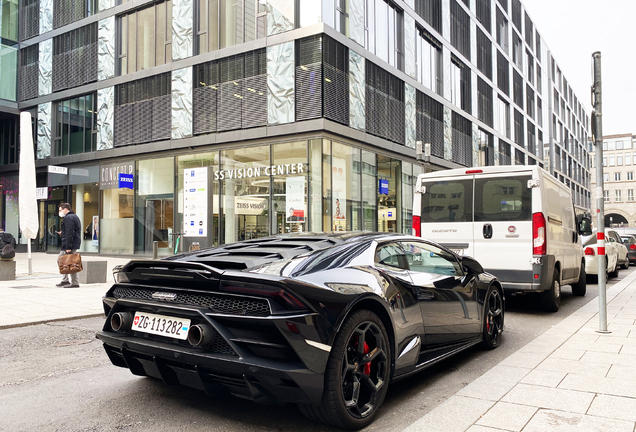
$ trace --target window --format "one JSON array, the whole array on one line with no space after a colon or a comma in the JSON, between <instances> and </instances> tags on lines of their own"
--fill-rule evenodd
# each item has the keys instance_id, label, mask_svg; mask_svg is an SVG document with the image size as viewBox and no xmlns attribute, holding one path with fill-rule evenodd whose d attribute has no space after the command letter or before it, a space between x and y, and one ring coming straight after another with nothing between
<instances>
[{"instance_id":1,"label":"window","mask_svg":"<svg viewBox=\"0 0 636 432\"><path fill-rule=\"evenodd\" d=\"M523 78L518 72L513 70L513 98L516 105L523 109Z\"/></svg>"},{"instance_id":2,"label":"window","mask_svg":"<svg viewBox=\"0 0 636 432\"><path fill-rule=\"evenodd\" d=\"M472 180L452 180L435 182L426 184L426 189L427 193L422 194L421 205L421 222L472 222L473 218L473 194L470 192L474 189Z\"/></svg>"},{"instance_id":3,"label":"window","mask_svg":"<svg viewBox=\"0 0 636 432\"><path fill-rule=\"evenodd\" d=\"M335 29L344 35L349 37L349 2L345 0L336 0L335 5L336 12Z\"/></svg>"},{"instance_id":4,"label":"window","mask_svg":"<svg viewBox=\"0 0 636 432\"><path fill-rule=\"evenodd\" d=\"M530 18L526 12L525 17L525 38L526 42L530 48L534 50L533 42L534 36L534 31L533 24Z\"/></svg>"},{"instance_id":5,"label":"window","mask_svg":"<svg viewBox=\"0 0 636 432\"><path fill-rule=\"evenodd\" d=\"M97 103L95 94L89 94L80 97L55 103L53 127L55 150L55 156L63 156L77 154L94 151L96 150L96 119Z\"/></svg>"},{"instance_id":6,"label":"window","mask_svg":"<svg viewBox=\"0 0 636 432\"><path fill-rule=\"evenodd\" d=\"M490 79L492 79L492 44L489 38L477 27L477 66L480 71Z\"/></svg>"},{"instance_id":7,"label":"window","mask_svg":"<svg viewBox=\"0 0 636 432\"><path fill-rule=\"evenodd\" d=\"M510 105L506 102L500 97L497 100L497 120L495 128L500 134L509 138L510 136ZM636 161L636 154L635 156L634 156Z\"/></svg>"},{"instance_id":8,"label":"window","mask_svg":"<svg viewBox=\"0 0 636 432\"><path fill-rule=\"evenodd\" d=\"M403 11L396 9L393 5L381 0L376 0L375 8L376 18L376 35L388 35L388 37L378 37L376 40L376 55L393 66L401 70L403 69L404 34L403 23Z\"/></svg>"},{"instance_id":9,"label":"window","mask_svg":"<svg viewBox=\"0 0 636 432\"><path fill-rule=\"evenodd\" d=\"M627 197L627 201L629 202L633 202L634 200L634 190L632 189L628 189Z\"/></svg>"},{"instance_id":10,"label":"window","mask_svg":"<svg viewBox=\"0 0 636 432\"><path fill-rule=\"evenodd\" d=\"M415 12L425 20L429 24L440 34L442 33L442 0L415 0ZM491 2L487 1L488 5Z\"/></svg>"},{"instance_id":11,"label":"window","mask_svg":"<svg viewBox=\"0 0 636 432\"><path fill-rule=\"evenodd\" d=\"M526 77L529 82L533 84L534 82L534 59L532 55L529 51L526 51ZM539 85L539 83L536 84Z\"/></svg>"},{"instance_id":12,"label":"window","mask_svg":"<svg viewBox=\"0 0 636 432\"><path fill-rule=\"evenodd\" d=\"M530 86L526 84L526 112L530 117L534 119L535 115L535 107L534 92Z\"/></svg>"},{"instance_id":13,"label":"window","mask_svg":"<svg viewBox=\"0 0 636 432\"><path fill-rule=\"evenodd\" d=\"M607 157L603 157L603 167L607 167L608 166L607 163ZM635 160L636 163L636 155L634 160Z\"/></svg>"},{"instance_id":14,"label":"window","mask_svg":"<svg viewBox=\"0 0 636 432\"><path fill-rule=\"evenodd\" d=\"M163 64L171 61L172 55L171 43L172 39L172 4L170 0L139 10L118 18L118 74L123 75Z\"/></svg>"},{"instance_id":15,"label":"window","mask_svg":"<svg viewBox=\"0 0 636 432\"><path fill-rule=\"evenodd\" d=\"M442 69L443 65L442 58L442 51L441 44L426 31L420 28L416 40L416 58L417 80L425 86L438 94L443 94L443 86Z\"/></svg>"},{"instance_id":16,"label":"window","mask_svg":"<svg viewBox=\"0 0 636 432\"><path fill-rule=\"evenodd\" d=\"M453 56L451 63L451 102L466 111L470 112L471 108L471 76L470 69L459 60Z\"/></svg>"},{"instance_id":17,"label":"window","mask_svg":"<svg viewBox=\"0 0 636 432\"><path fill-rule=\"evenodd\" d=\"M621 155L617 155L617 166L623 166L623 156Z\"/></svg>"},{"instance_id":18,"label":"window","mask_svg":"<svg viewBox=\"0 0 636 432\"><path fill-rule=\"evenodd\" d=\"M508 22L503 13L497 8L496 17L496 39L498 44L507 55L508 53Z\"/></svg>"},{"instance_id":19,"label":"window","mask_svg":"<svg viewBox=\"0 0 636 432\"><path fill-rule=\"evenodd\" d=\"M608 150L615 150L616 148L616 143L615 141L611 141L609 142L608 143Z\"/></svg>"},{"instance_id":20,"label":"window","mask_svg":"<svg viewBox=\"0 0 636 432\"><path fill-rule=\"evenodd\" d=\"M612 166L616 166L615 161L615 156L609 156L609 164L610 168Z\"/></svg>"},{"instance_id":21,"label":"window","mask_svg":"<svg viewBox=\"0 0 636 432\"><path fill-rule=\"evenodd\" d=\"M470 37L470 20L469 16L459 4L456 0L451 0L451 43L465 58L469 59L471 58Z\"/></svg>"},{"instance_id":22,"label":"window","mask_svg":"<svg viewBox=\"0 0 636 432\"><path fill-rule=\"evenodd\" d=\"M519 111L515 109L514 112L514 139L517 144L523 147L524 145L524 127L523 114Z\"/></svg>"},{"instance_id":23,"label":"window","mask_svg":"<svg viewBox=\"0 0 636 432\"><path fill-rule=\"evenodd\" d=\"M391 244L380 245L376 251L375 259L375 263L382 266L386 266L401 269L408 269L408 263L403 249L396 243L389 243Z\"/></svg>"},{"instance_id":24,"label":"window","mask_svg":"<svg viewBox=\"0 0 636 432\"><path fill-rule=\"evenodd\" d=\"M604 202L610 202L610 196L609 198L610 191L606 190L604 190Z\"/></svg>"},{"instance_id":25,"label":"window","mask_svg":"<svg viewBox=\"0 0 636 432\"><path fill-rule=\"evenodd\" d=\"M196 25L195 46L195 53L199 54L265 37L266 29L266 3L255 0L240 0L232 2L215 0L201 0L195 2L195 21Z\"/></svg>"},{"instance_id":26,"label":"window","mask_svg":"<svg viewBox=\"0 0 636 432\"><path fill-rule=\"evenodd\" d=\"M615 190L615 201L618 202L622 202L622 191L620 190Z\"/></svg>"},{"instance_id":27,"label":"window","mask_svg":"<svg viewBox=\"0 0 636 432\"><path fill-rule=\"evenodd\" d=\"M509 70L509 64L505 57L501 52L497 51L497 84L499 89L503 91L506 95L510 95Z\"/></svg>"},{"instance_id":28,"label":"window","mask_svg":"<svg viewBox=\"0 0 636 432\"><path fill-rule=\"evenodd\" d=\"M624 145L624 148L627 149L631 149L632 147L632 142L630 141L626 141Z\"/></svg>"},{"instance_id":29,"label":"window","mask_svg":"<svg viewBox=\"0 0 636 432\"><path fill-rule=\"evenodd\" d=\"M543 125L543 118L542 101L538 96L536 101L537 109L537 122L540 127L544 126Z\"/></svg>"},{"instance_id":30,"label":"window","mask_svg":"<svg viewBox=\"0 0 636 432\"><path fill-rule=\"evenodd\" d=\"M475 222L502 221L526 221L531 220L532 214L532 191L526 187L530 177L526 176L513 176L504 178L475 179L475 211L474 218Z\"/></svg>"},{"instance_id":31,"label":"window","mask_svg":"<svg viewBox=\"0 0 636 432\"><path fill-rule=\"evenodd\" d=\"M603 151L607 151L608 149L608 144L605 140L603 143Z\"/></svg>"},{"instance_id":32,"label":"window","mask_svg":"<svg viewBox=\"0 0 636 432\"><path fill-rule=\"evenodd\" d=\"M522 9L520 0L512 0L511 16L512 16L513 23L517 30L521 33L522 29Z\"/></svg>"},{"instance_id":33,"label":"window","mask_svg":"<svg viewBox=\"0 0 636 432\"><path fill-rule=\"evenodd\" d=\"M603 182L609 182L609 173L604 173L603 176Z\"/></svg>"},{"instance_id":34,"label":"window","mask_svg":"<svg viewBox=\"0 0 636 432\"><path fill-rule=\"evenodd\" d=\"M636 153L634 153L633 156L633 160L632 164L635 165L636 165Z\"/></svg>"},{"instance_id":35,"label":"window","mask_svg":"<svg viewBox=\"0 0 636 432\"><path fill-rule=\"evenodd\" d=\"M621 181L621 173L619 172L615 172L614 175L614 181Z\"/></svg>"},{"instance_id":36,"label":"window","mask_svg":"<svg viewBox=\"0 0 636 432\"><path fill-rule=\"evenodd\" d=\"M623 141L616 141L615 144L615 149L618 150L622 150L624 148L623 143Z\"/></svg>"},{"instance_id":37,"label":"window","mask_svg":"<svg viewBox=\"0 0 636 432\"><path fill-rule=\"evenodd\" d=\"M624 155L625 165L631 165L631 158L630 154L626 154Z\"/></svg>"},{"instance_id":38,"label":"window","mask_svg":"<svg viewBox=\"0 0 636 432\"><path fill-rule=\"evenodd\" d=\"M517 35L517 34L513 32L513 46L512 57L513 63L517 66L519 70L523 71L523 57L522 59L523 51L523 45L521 39Z\"/></svg>"},{"instance_id":39,"label":"window","mask_svg":"<svg viewBox=\"0 0 636 432\"><path fill-rule=\"evenodd\" d=\"M97 0L54 0L53 5L53 27L55 29L95 14L97 11Z\"/></svg>"},{"instance_id":40,"label":"window","mask_svg":"<svg viewBox=\"0 0 636 432\"><path fill-rule=\"evenodd\" d=\"M535 35L536 48L535 50L536 56L538 61L541 61L541 38L538 32L536 32Z\"/></svg>"},{"instance_id":41,"label":"window","mask_svg":"<svg viewBox=\"0 0 636 432\"><path fill-rule=\"evenodd\" d=\"M491 0L476 0L476 16L478 20L484 27L489 34L491 31Z\"/></svg>"},{"instance_id":42,"label":"window","mask_svg":"<svg viewBox=\"0 0 636 432\"><path fill-rule=\"evenodd\" d=\"M634 178L633 174L635 173L631 172L627 172L627 179L628 181L632 181Z\"/></svg>"},{"instance_id":43,"label":"window","mask_svg":"<svg viewBox=\"0 0 636 432\"><path fill-rule=\"evenodd\" d=\"M493 91L491 87L482 79L478 77L478 118L489 126L493 127Z\"/></svg>"},{"instance_id":44,"label":"window","mask_svg":"<svg viewBox=\"0 0 636 432\"><path fill-rule=\"evenodd\" d=\"M535 88L537 89L537 93L540 94L542 93L542 75L541 68L537 63L536 72L536 81Z\"/></svg>"},{"instance_id":45,"label":"window","mask_svg":"<svg viewBox=\"0 0 636 432\"><path fill-rule=\"evenodd\" d=\"M462 276L463 272L457 260L452 254L432 245L421 242L402 242L402 246L404 249L408 266L412 272L418 272L454 276Z\"/></svg>"}]
</instances>

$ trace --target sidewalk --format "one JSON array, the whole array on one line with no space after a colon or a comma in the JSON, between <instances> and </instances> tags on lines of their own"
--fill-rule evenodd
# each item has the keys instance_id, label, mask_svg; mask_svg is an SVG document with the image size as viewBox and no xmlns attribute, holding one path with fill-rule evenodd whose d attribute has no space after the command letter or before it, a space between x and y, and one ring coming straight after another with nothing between
<instances>
[{"instance_id":1,"label":"sidewalk","mask_svg":"<svg viewBox=\"0 0 636 432\"><path fill-rule=\"evenodd\" d=\"M636 272L633 272L607 290L607 313L609 334L598 334L598 298L594 299L551 329L498 364L436 408L406 428L403 432L493 432L498 431L549 432L634 432L636 428Z\"/></svg>"},{"instance_id":2,"label":"sidewalk","mask_svg":"<svg viewBox=\"0 0 636 432\"><path fill-rule=\"evenodd\" d=\"M0 329L41 322L103 314L101 298L113 284L112 271L114 266L127 263L130 258L123 258L83 255L83 261L107 261L108 265L107 282L100 284L85 284L77 288L62 288L54 286L62 280L57 265L57 255L41 253L32 253L32 264L33 274L28 276L28 262L26 253L17 253L15 258L16 264L16 281L0 281Z\"/></svg>"}]
</instances>

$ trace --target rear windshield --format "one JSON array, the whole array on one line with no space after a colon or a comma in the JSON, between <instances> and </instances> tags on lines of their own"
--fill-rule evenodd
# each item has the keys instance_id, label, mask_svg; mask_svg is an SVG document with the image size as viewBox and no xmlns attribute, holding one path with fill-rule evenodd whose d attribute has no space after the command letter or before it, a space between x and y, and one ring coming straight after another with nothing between
<instances>
[{"instance_id":1,"label":"rear windshield","mask_svg":"<svg viewBox=\"0 0 636 432\"><path fill-rule=\"evenodd\" d=\"M477 178L473 195L473 179L425 182L426 190L422 197L421 223L447 222L498 221L530 221L532 216L532 191L527 187L527 183L532 177L528 175L495 178Z\"/></svg>"},{"instance_id":2,"label":"rear windshield","mask_svg":"<svg viewBox=\"0 0 636 432\"><path fill-rule=\"evenodd\" d=\"M532 176L517 176L493 178L477 178L475 181L475 200L474 221L529 221L532 217L532 190L526 185Z\"/></svg>"},{"instance_id":3,"label":"rear windshield","mask_svg":"<svg viewBox=\"0 0 636 432\"><path fill-rule=\"evenodd\" d=\"M472 222L472 210L473 204L472 199L473 195L472 191L473 183L471 179L461 180L437 181L429 183L423 183L426 187L426 192L421 196L422 203L421 222L425 223L436 222Z\"/></svg>"}]
</instances>

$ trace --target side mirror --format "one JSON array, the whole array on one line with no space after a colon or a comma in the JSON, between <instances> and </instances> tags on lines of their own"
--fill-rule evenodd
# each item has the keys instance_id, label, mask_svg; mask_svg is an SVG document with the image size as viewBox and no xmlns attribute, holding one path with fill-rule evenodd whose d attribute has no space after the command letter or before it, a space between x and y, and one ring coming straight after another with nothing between
<instances>
[{"instance_id":1,"label":"side mirror","mask_svg":"<svg viewBox=\"0 0 636 432\"><path fill-rule=\"evenodd\" d=\"M472 274L479 274L484 272L483 268L479 262L473 258L468 256L462 256L461 261L462 265L467 273Z\"/></svg>"},{"instance_id":2,"label":"side mirror","mask_svg":"<svg viewBox=\"0 0 636 432\"><path fill-rule=\"evenodd\" d=\"M586 236L591 235L593 234L592 227L591 218L581 215L577 215L576 219L577 221L577 226L578 234Z\"/></svg>"}]
</instances>

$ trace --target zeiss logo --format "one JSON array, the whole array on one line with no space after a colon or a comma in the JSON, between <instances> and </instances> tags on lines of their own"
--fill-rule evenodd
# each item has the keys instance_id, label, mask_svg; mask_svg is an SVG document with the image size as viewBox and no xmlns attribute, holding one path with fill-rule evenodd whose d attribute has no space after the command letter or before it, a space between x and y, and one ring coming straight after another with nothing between
<instances>
[{"instance_id":1,"label":"zeiss logo","mask_svg":"<svg viewBox=\"0 0 636 432\"><path fill-rule=\"evenodd\" d=\"M118 176L118 187L121 188L126 188L133 189L134 187L133 175L129 174L119 173Z\"/></svg>"},{"instance_id":2,"label":"zeiss logo","mask_svg":"<svg viewBox=\"0 0 636 432\"><path fill-rule=\"evenodd\" d=\"M191 177L193 177L195 176L195 171L191 171L191 175L190 173Z\"/></svg>"}]
</instances>

